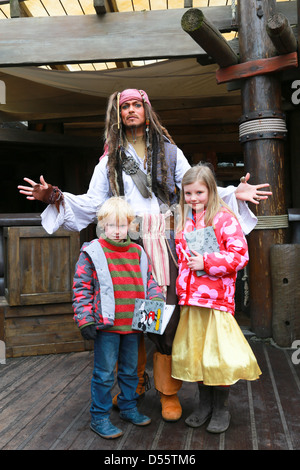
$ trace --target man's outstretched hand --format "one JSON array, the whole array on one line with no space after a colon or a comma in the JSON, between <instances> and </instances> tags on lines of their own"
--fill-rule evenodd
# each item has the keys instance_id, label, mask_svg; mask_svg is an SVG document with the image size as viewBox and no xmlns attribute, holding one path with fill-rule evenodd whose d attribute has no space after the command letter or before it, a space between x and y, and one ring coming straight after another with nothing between
<instances>
[{"instance_id":1,"label":"man's outstretched hand","mask_svg":"<svg viewBox=\"0 0 300 470\"><path fill-rule=\"evenodd\" d=\"M45 181L43 176L41 174L40 179L40 183L36 183L36 182L30 179L25 177L24 180L25 181L31 185L31 187L29 186L23 186L19 185L18 188L20 193L26 195L27 200L39 200L38 193L42 190L47 190L49 186ZM39 189L39 191L35 190Z\"/></svg>"},{"instance_id":2,"label":"man's outstretched hand","mask_svg":"<svg viewBox=\"0 0 300 470\"><path fill-rule=\"evenodd\" d=\"M262 188L270 187L268 183L253 185L249 184L248 181L250 178L250 173L247 173L245 177L241 178L242 181L238 186L235 192L237 199L254 203L255 204L259 204L260 201L268 199L268 196L272 196L272 192L268 191L261 191Z\"/></svg>"}]
</instances>

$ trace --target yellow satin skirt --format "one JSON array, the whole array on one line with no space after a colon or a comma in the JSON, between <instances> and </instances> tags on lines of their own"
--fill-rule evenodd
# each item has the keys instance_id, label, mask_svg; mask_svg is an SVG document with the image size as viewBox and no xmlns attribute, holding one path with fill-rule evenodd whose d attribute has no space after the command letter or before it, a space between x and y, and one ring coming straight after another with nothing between
<instances>
[{"instance_id":1,"label":"yellow satin skirt","mask_svg":"<svg viewBox=\"0 0 300 470\"><path fill-rule=\"evenodd\" d=\"M172 353L172 377L189 382L203 381L204 384L213 386L222 385L231 385L240 380L257 380L261 372L252 350L244 336L233 315L227 312L202 307L190 306L183 306L181 309L180 318L173 344Z\"/></svg>"}]
</instances>

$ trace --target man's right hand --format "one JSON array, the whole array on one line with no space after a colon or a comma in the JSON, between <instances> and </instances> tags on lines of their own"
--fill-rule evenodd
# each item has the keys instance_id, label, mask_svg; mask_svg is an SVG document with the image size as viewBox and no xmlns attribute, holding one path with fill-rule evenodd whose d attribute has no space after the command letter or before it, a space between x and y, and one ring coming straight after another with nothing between
<instances>
[{"instance_id":1,"label":"man's right hand","mask_svg":"<svg viewBox=\"0 0 300 470\"><path fill-rule=\"evenodd\" d=\"M19 185L18 188L20 193L26 195L27 199L30 200L42 200L39 196L40 193L48 189L48 185L45 181L43 176L41 174L40 179L40 183L36 183L36 182L28 178L24 178L24 182L25 181L31 185L31 187L27 186L23 186Z\"/></svg>"}]
</instances>

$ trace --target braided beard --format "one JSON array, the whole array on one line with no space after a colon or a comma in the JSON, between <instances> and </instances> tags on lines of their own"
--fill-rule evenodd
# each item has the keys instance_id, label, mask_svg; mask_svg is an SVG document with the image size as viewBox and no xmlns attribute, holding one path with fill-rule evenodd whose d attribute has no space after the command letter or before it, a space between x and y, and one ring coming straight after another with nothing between
<instances>
[{"instance_id":1,"label":"braided beard","mask_svg":"<svg viewBox=\"0 0 300 470\"><path fill-rule=\"evenodd\" d=\"M131 130L130 135L132 139L133 143L136 143L137 139L137 127L133 125L134 126L128 127L127 126L127 130ZM128 139L129 135L128 137L129 132L126 133Z\"/></svg>"}]
</instances>

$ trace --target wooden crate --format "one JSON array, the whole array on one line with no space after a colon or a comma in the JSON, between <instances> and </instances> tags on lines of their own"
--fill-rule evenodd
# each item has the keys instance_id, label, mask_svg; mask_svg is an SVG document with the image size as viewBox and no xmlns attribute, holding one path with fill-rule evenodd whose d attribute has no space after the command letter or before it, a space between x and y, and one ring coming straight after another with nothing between
<instances>
[{"instance_id":1,"label":"wooden crate","mask_svg":"<svg viewBox=\"0 0 300 470\"><path fill-rule=\"evenodd\" d=\"M21 226L19 227L4 227L5 278L5 296L10 306L70 302L72 298L72 285L75 265L79 255L79 233L60 229L51 236L40 226Z\"/></svg>"},{"instance_id":2,"label":"wooden crate","mask_svg":"<svg viewBox=\"0 0 300 470\"><path fill-rule=\"evenodd\" d=\"M90 349L89 342L84 341L73 319L73 309L70 303L59 304L24 306L6 307L5 311L4 330L4 335L7 357L15 357L48 354L52 354L79 351Z\"/></svg>"},{"instance_id":3,"label":"wooden crate","mask_svg":"<svg viewBox=\"0 0 300 470\"><path fill-rule=\"evenodd\" d=\"M92 348L90 342L84 341L78 329L73 320L72 295L72 288L75 265L79 255L80 243L79 234L61 229L51 236L40 226L10 226L3 229L4 240L5 274L5 298L1 296L0 309L0 339L5 342L7 357L12 357L80 351Z\"/></svg>"}]
</instances>

